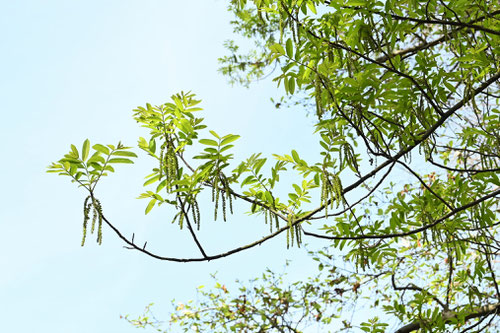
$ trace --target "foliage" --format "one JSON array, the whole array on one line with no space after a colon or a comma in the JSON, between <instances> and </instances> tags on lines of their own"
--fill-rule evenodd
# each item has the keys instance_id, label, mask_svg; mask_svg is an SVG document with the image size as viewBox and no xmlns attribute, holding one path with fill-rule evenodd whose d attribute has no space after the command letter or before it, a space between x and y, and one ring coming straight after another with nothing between
<instances>
[{"instance_id":1,"label":"foliage","mask_svg":"<svg viewBox=\"0 0 500 333\"><path fill-rule=\"evenodd\" d=\"M398 332L490 330L500 306L497 270L500 179L500 118L499 101L500 7L497 1L387 0L253 0L232 0L229 8L235 15L234 30L255 42L255 49L243 55L234 41L226 43L231 55L221 58L223 72L231 81L247 84L264 76L269 68L289 99L314 112L322 159L307 162L292 148L289 154L276 155L270 168L267 158L258 153L237 164L231 164L233 146L239 135L204 132L203 118L197 118L198 102L190 92L172 96L172 101L159 106L147 105L134 110L134 118L151 132L149 139L139 139L139 145L157 164L144 185L156 185L139 197L149 199L145 213L164 203L177 209L172 221L187 227L202 256L196 258L175 258L154 254L127 238L105 217L94 190L103 175L114 171L109 163L129 163L134 155L121 146L94 145L95 154L87 160L90 144L86 140L80 153L73 145L70 153L49 169L68 176L89 192L91 202L85 201L84 238L91 208L100 228L103 220L129 247L161 260L184 262L213 260L236 254L287 233L287 246L300 245L305 236L326 240L353 268L341 283L355 285L349 289L361 295L371 292L368 304L383 314L378 317L402 323ZM311 322L313 314L323 313L318 320L327 325L341 310L330 275L286 287L274 282L276 277L269 272L263 275L263 287L242 288L237 295L228 295L220 285L214 292L201 292L205 297L201 304L187 305L171 318L185 327L200 326L200 330L301 331L301 319ZM232 212L232 200L238 198L248 203L250 214L261 215L271 232L252 243L208 256L196 236L195 227L201 224L199 193L211 190L215 219ZM355 327L368 332L385 331L384 321L365 319ZM280 175L288 169L303 178L300 183L287 185L280 181ZM348 322L327 329L354 329L353 323ZM339 272L331 261L327 271ZM195 141L204 148L198 153ZM189 148L192 161L185 156ZM286 197L277 195L289 191Z\"/></svg>"},{"instance_id":2,"label":"foliage","mask_svg":"<svg viewBox=\"0 0 500 333\"><path fill-rule=\"evenodd\" d=\"M353 328L348 320L342 320L340 309L345 313L353 310L353 306L361 296L358 291L361 285L371 284L375 277L368 277L363 281L349 272L332 265L332 255L322 251L312 257L320 263L321 272L309 279L286 285L286 276L267 270L259 277L247 283L240 283L234 291L216 280L214 288L208 291L202 286L198 290L199 303L173 303L175 310L170 319L169 325L155 318L149 305L143 315L135 319L125 318L134 326L144 328L151 327L162 332L167 332L177 325L185 332L198 331L224 332L228 331L247 332L281 332L286 331L299 332L305 329L320 329L335 323L344 329ZM388 325L375 318L364 324L365 327L376 328L374 332L380 332ZM164 330L165 325L169 328Z\"/></svg>"}]
</instances>

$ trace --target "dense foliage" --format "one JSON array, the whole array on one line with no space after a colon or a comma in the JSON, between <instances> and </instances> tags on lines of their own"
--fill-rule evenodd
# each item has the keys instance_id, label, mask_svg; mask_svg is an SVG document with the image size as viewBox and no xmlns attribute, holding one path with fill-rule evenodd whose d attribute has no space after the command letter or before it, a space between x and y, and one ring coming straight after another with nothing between
<instances>
[{"instance_id":1,"label":"dense foliage","mask_svg":"<svg viewBox=\"0 0 500 333\"><path fill-rule=\"evenodd\" d=\"M195 258L176 258L156 254L123 235L104 215L94 189L102 177L113 171L113 163L130 163L135 156L127 147L97 144L91 147L87 139L80 151L73 145L70 153L49 167L49 171L68 176L90 193L84 204L84 239L92 210L92 232L97 224L99 243L102 238L101 224L106 223L129 247L161 260L184 262L212 260L236 254L287 233L287 246L300 245L305 236L324 240L353 270L341 270L326 251L314 256L323 272L309 280L286 286L270 271L252 286L229 292L222 284L213 291L203 291L201 304L180 304L171 319L186 330L215 331L300 332L315 322L322 330L382 332L397 324L397 332L424 331L497 331L496 316L500 308L500 293L497 276L500 181L500 111L498 107L500 68L500 6L498 1L390 0L383 1L363 0L232 0L229 8L235 15L234 30L255 43L255 49L242 53L234 40L226 43L230 55L221 58L223 72L231 81L248 85L269 73L286 94L279 104L298 104L317 119L316 131L322 151L320 160L306 161L289 146L289 154L275 155L272 163L258 153L237 164L231 162L239 135L222 135L205 129L194 94L182 93L172 97L172 101L158 106L147 105L134 110L134 119L150 131L150 137L139 139L139 147L158 162L144 185L155 185L140 196L148 199L146 213L158 205L170 205L178 211L172 221L187 227L202 256ZM248 203L248 210L268 224L271 232L255 242L215 254L206 254L195 233L201 222L200 193L211 190L215 218L227 219L232 212L235 197ZM345 312L366 295L370 298L363 303L373 308L374 317L354 320ZM280 175L291 171L304 179L296 184L280 183ZM140 326L159 326L146 315L132 322Z\"/></svg>"}]
</instances>

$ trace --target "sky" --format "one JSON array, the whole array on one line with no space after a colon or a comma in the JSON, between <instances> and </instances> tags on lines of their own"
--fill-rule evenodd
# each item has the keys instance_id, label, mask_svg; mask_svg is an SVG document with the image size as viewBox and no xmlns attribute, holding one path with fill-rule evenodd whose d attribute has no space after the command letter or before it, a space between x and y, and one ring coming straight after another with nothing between
<instances>
[{"instance_id":1,"label":"sky","mask_svg":"<svg viewBox=\"0 0 500 333\"><path fill-rule=\"evenodd\" d=\"M245 280L256 276L267 267L281 271L287 258L294 260L288 270L291 279L299 279L312 274L315 267L303 249L286 250L285 239L281 237L252 250L208 263L183 264L157 261L142 254L124 249L123 244L108 228L104 227L103 244L98 247L93 236L88 236L86 247L81 247L82 204L86 194L65 178L45 173L46 167L67 153L72 143L79 147L87 137L93 143L109 144L121 141L127 145L136 146L137 138L148 134L132 120L132 109L140 105L165 103L171 95L180 91L192 91L203 100L205 123L219 134L241 134L234 151L236 162L258 151L270 158L272 153L286 154L293 146L304 159L315 154L309 134L313 131L313 120L299 109L275 109L268 97L278 95L275 84L269 80L246 88L228 85L225 78L217 72L217 58L226 54L222 42L233 37L225 0L198 0L180 1L164 0L54 1L16 0L0 2L0 94L2 105L0 128L1 161L0 260L0 314L1 330L7 332L95 333L106 332L137 332L119 315L139 315L148 303L155 302L154 312L158 318L167 318L172 299L183 302L196 297L196 286L213 284L210 274L216 272L220 281L231 287L235 279ZM135 165L118 165L116 173L103 180L96 193L103 205L106 216L127 235L134 233L137 240L148 241L148 248L162 255L189 257L198 253L187 232L169 223L172 215L168 209L156 208L145 217L144 210L147 202L135 199L141 193L144 178L156 164L136 148L139 158ZM266 234L267 228L260 220L240 213L230 217L228 222L211 221L211 205L207 203L201 207L205 212L199 237L208 253L214 254L254 240ZM240 211L248 211L247 207L239 205Z\"/></svg>"}]
</instances>

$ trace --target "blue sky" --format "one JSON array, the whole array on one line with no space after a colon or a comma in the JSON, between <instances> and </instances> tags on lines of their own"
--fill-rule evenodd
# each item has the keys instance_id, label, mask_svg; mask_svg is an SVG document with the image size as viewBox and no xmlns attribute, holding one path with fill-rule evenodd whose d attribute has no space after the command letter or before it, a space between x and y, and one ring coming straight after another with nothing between
<instances>
[{"instance_id":1,"label":"blue sky","mask_svg":"<svg viewBox=\"0 0 500 333\"><path fill-rule=\"evenodd\" d=\"M88 137L92 143L115 143L119 141L135 146L138 137L148 135L131 119L132 109L147 102L158 104L168 101L169 96L181 90L192 90L202 101L208 127L222 134L241 134L235 153L236 161L257 152L285 154L293 147L305 158L314 155L309 137L297 133L312 132L312 121L302 110L275 110L268 97L277 95L274 82L263 82L248 89L228 86L224 77L217 73L217 58L225 54L222 43L232 35L225 1L207 0L173 1L169 0L117 1L51 1L19 0L0 2L0 93L2 104L0 135L2 158L0 165L2 185L0 219L0 320L4 332L137 332L128 324L119 318L120 314L138 315L147 304L155 302L155 315L166 319L172 298L185 301L196 297L195 288L200 285L212 285L210 273L217 272L222 283L255 277L267 266L280 271L286 259L295 259L289 271L293 279L307 276L314 267L303 250L287 250L283 238L244 253L210 263L180 264L156 261L141 254L125 250L111 230L104 228L103 246L98 247L90 236L85 247L80 247L83 200L86 194L64 178L45 173L46 166L62 157L73 143L79 146ZM187 231L170 225L171 212L160 207L144 217L145 201L134 199L141 193L143 178L154 165L146 156L140 154L138 164L119 166L116 174L104 180L97 192L107 217L128 234L148 242L148 248L161 254L183 256L198 255ZM201 207L206 211L200 236L207 252L216 253L252 240L266 233L267 228L260 220L241 214L234 215L227 223L211 221L211 206L207 203Z\"/></svg>"}]
</instances>

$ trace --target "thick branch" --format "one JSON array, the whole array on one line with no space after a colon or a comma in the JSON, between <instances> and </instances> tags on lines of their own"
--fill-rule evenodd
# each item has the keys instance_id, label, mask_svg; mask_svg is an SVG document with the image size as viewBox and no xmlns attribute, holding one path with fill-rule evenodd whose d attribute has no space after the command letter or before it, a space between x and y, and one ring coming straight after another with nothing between
<instances>
[{"instance_id":1,"label":"thick branch","mask_svg":"<svg viewBox=\"0 0 500 333\"><path fill-rule=\"evenodd\" d=\"M464 22L450 21L434 19L421 19L409 17L405 17L393 14L389 14L380 12L373 11L373 13L383 16L390 15L393 19L407 21L416 23L421 24L433 24L444 25L455 26L464 28L468 28L476 30L484 31L484 32L500 36L500 31L495 30L487 28L483 26L478 25Z\"/></svg>"},{"instance_id":2,"label":"thick branch","mask_svg":"<svg viewBox=\"0 0 500 333\"><path fill-rule=\"evenodd\" d=\"M399 55L403 57L411 53L412 54L421 50L427 49L434 46L439 44L452 38L453 35L460 30L464 29L464 27L458 27L452 31L448 34L444 35L439 38L429 42L425 42L414 46L409 47L405 49L395 50L390 54L382 56L375 60L379 62L384 62L391 58L395 57L395 56ZM481 21L487 18L484 16L471 21L467 24L473 24ZM500 14L500 10L493 12L489 16L494 16Z\"/></svg>"},{"instance_id":3,"label":"thick branch","mask_svg":"<svg viewBox=\"0 0 500 333\"><path fill-rule=\"evenodd\" d=\"M492 304L483 306L476 309L469 314L465 316L465 321L472 319L484 317L493 314L498 314L500 309L500 303ZM418 322L413 322L398 329L395 333L407 333L415 331L421 328L421 324ZM447 324L457 317L456 313L450 312L443 313L443 318Z\"/></svg>"},{"instance_id":4,"label":"thick branch","mask_svg":"<svg viewBox=\"0 0 500 333\"><path fill-rule=\"evenodd\" d=\"M484 201L494 197L500 194L500 188L499 190L494 191L487 195L469 203L454 209L447 214L438 219L431 223L423 226L419 228L406 232L387 234L374 235L354 236L332 236L322 235L304 231L304 235L311 236L318 238L333 240L351 240L374 239L386 239L390 238L403 237L419 233L431 228L443 222L454 215L471 207L475 206Z\"/></svg>"}]
</instances>

